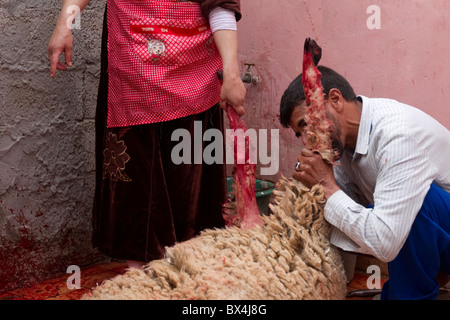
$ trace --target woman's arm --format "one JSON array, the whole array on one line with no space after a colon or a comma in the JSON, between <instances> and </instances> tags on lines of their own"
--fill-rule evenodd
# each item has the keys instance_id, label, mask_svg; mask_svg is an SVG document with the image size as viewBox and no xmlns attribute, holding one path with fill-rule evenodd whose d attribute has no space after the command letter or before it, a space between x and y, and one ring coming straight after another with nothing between
<instances>
[{"instance_id":1,"label":"woman's arm","mask_svg":"<svg viewBox=\"0 0 450 320\"><path fill-rule=\"evenodd\" d=\"M54 31L48 45L48 58L50 65L51 78L55 76L57 70L66 70L67 66L72 67L72 52L73 42L72 31L68 26L72 25L73 21L76 17L70 9L70 6L77 6L80 8L80 12L89 4L90 0L64 0ZM65 64L59 61L59 57L62 52L65 56Z\"/></svg>"},{"instance_id":2,"label":"woman's arm","mask_svg":"<svg viewBox=\"0 0 450 320\"><path fill-rule=\"evenodd\" d=\"M217 6L208 9L208 15L211 28L214 35L214 40L223 61L223 82L221 90L220 107L225 110L228 104L234 109L240 117L245 114L244 103L246 92L244 85L241 79L238 61L238 43L236 14L235 10L239 10L238 2L222 0L203 1L203 6L207 3L211 6L215 4ZM237 2L237 6L230 9L222 6L229 5L236 5Z\"/></svg>"},{"instance_id":3,"label":"woman's arm","mask_svg":"<svg viewBox=\"0 0 450 320\"><path fill-rule=\"evenodd\" d=\"M244 103L246 92L245 87L241 79L238 63L238 53L237 55L238 44L237 31L233 30L219 30L214 32L214 39L223 61L223 81L221 93L220 105L224 110L228 104L233 107L238 115L241 116L245 114Z\"/></svg>"},{"instance_id":4,"label":"woman's arm","mask_svg":"<svg viewBox=\"0 0 450 320\"><path fill-rule=\"evenodd\" d=\"M192 1L200 3L202 11L205 17L209 17L210 12L216 8L219 7L230 10L234 13L236 21L240 20L242 16L240 9L240 0L194 0Z\"/></svg>"}]
</instances>

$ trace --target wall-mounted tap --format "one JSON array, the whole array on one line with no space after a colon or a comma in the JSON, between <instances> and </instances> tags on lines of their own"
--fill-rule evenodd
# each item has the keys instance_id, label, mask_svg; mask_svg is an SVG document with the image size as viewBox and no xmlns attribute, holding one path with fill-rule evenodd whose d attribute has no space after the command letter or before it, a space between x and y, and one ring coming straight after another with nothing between
<instances>
[{"instance_id":1,"label":"wall-mounted tap","mask_svg":"<svg viewBox=\"0 0 450 320\"><path fill-rule=\"evenodd\" d=\"M260 78L252 75L251 68L253 66L255 66L255 64L249 63L244 63L245 66L247 66L247 69L245 73L244 77L242 77L242 81L245 83L252 83L256 85L256 84L260 82Z\"/></svg>"}]
</instances>

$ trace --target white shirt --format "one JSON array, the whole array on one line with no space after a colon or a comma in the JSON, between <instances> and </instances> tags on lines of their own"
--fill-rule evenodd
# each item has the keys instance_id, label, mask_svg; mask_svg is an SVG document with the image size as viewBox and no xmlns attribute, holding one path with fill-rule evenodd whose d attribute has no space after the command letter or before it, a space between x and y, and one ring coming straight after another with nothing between
<instances>
[{"instance_id":1,"label":"white shirt","mask_svg":"<svg viewBox=\"0 0 450 320\"><path fill-rule=\"evenodd\" d=\"M328 199L325 208L325 217L334 227L330 242L344 250L373 255L382 261L389 262L395 258L405 242L415 218L432 183L450 192L450 131L437 121L418 109L389 99L374 99L361 96L362 102L362 112L356 147L354 154L346 152L340 160L341 166L335 166L335 177L342 190L335 193ZM374 208L366 208L371 203Z\"/></svg>"},{"instance_id":2,"label":"white shirt","mask_svg":"<svg viewBox=\"0 0 450 320\"><path fill-rule=\"evenodd\" d=\"M209 14L209 21L211 30L213 33L219 30L232 30L237 31L237 24L235 14L233 11L218 6L213 9Z\"/></svg>"}]
</instances>

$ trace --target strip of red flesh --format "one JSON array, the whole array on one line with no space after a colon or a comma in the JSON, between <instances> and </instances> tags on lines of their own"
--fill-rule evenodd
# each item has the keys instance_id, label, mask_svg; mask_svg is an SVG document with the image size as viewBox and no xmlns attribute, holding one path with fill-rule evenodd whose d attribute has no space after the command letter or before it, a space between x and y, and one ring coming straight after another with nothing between
<instances>
[{"instance_id":1,"label":"strip of red flesh","mask_svg":"<svg viewBox=\"0 0 450 320\"><path fill-rule=\"evenodd\" d=\"M307 143L306 147L311 150L320 153L323 158L330 163L333 163L335 156L330 137L330 129L331 123L326 116L325 109L325 96L323 92L324 90L321 81L322 76L316 65L316 64L320 58L314 61L314 53L311 44L314 40L308 38L305 42L303 61L302 83L308 108L305 118L306 125ZM320 51L320 49L314 42L314 43Z\"/></svg>"},{"instance_id":2,"label":"strip of red flesh","mask_svg":"<svg viewBox=\"0 0 450 320\"><path fill-rule=\"evenodd\" d=\"M256 164L250 163L250 144L249 137L245 136L245 163L239 163L238 159L243 155L238 154L243 151L237 149L237 141L234 141L234 150L235 172L233 179L233 188L235 193L236 215L230 216L225 214L224 217L228 226L237 225L244 229L263 224L260 212L257 204L255 187L256 179L255 170L256 172ZM243 119L240 118L232 107L228 106L227 109L227 114L231 128L235 133L237 129L242 129L244 133L246 129Z\"/></svg>"}]
</instances>

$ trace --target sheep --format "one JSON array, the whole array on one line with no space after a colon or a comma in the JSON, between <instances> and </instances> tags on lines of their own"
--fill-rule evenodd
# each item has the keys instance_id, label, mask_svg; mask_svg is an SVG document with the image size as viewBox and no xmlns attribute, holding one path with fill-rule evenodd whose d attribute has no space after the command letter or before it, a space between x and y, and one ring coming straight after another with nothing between
<instances>
[{"instance_id":1,"label":"sheep","mask_svg":"<svg viewBox=\"0 0 450 320\"><path fill-rule=\"evenodd\" d=\"M205 230L196 237L167 248L164 259L151 261L141 269L129 269L123 274L105 281L83 296L82 300L191 300L295 300L344 299L346 295L346 277L342 260L337 249L329 241L331 226L324 218L324 200L322 187L317 185L309 189L296 180L288 179L282 176L276 186L268 215L262 215L263 225L250 228L241 228L234 226Z\"/></svg>"},{"instance_id":2,"label":"sheep","mask_svg":"<svg viewBox=\"0 0 450 320\"><path fill-rule=\"evenodd\" d=\"M229 202L224 210L224 217L233 223L224 228L208 229L196 237L167 248L164 259L151 261L142 269L130 269L125 273L103 283L84 296L83 299L159 299L232 300L345 299L347 281L342 259L337 250L329 241L332 226L324 218L324 194L320 184L307 188L298 181L281 177L276 186L273 202L269 206L271 214L260 216L255 208L256 200L252 191L255 166L247 163L236 166L235 185L236 202ZM317 65L321 56L321 48L312 39L305 40L302 83L307 97L316 108L309 108L308 115L317 120L310 123L307 148L320 152L324 159L332 163L336 154L332 147L326 125L326 117L323 106L324 96ZM228 107L227 112L232 128L245 128L243 121Z\"/></svg>"}]
</instances>

